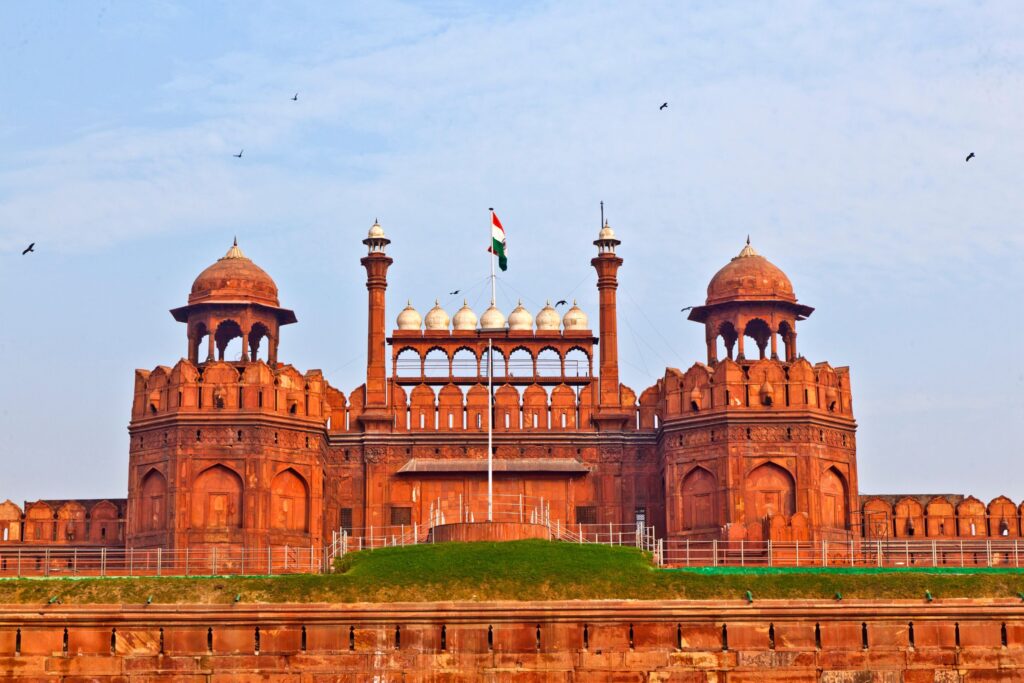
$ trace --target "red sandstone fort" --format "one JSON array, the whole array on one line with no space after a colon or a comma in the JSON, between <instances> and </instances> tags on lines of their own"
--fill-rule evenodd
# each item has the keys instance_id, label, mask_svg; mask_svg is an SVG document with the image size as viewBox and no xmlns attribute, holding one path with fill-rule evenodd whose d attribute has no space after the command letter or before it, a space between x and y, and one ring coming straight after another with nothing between
<instances>
[{"instance_id":1,"label":"red sandstone fort","mask_svg":"<svg viewBox=\"0 0 1024 683\"><path fill-rule=\"evenodd\" d=\"M319 370L300 371L280 358L282 328L297 321L294 311L281 307L276 282L235 246L196 277L186 304L170 312L185 328L186 358L134 374L127 499L45 500L0 504L3 544L170 549L320 547L341 532L364 537L372 529L416 528L431 521L482 520L486 516L488 404L488 337L493 345L494 496L497 518L530 515L564 527L646 525L668 541L848 542L869 539L1019 538L1022 509L1003 496L986 504L972 497L908 494L865 497L858 492L855 424L849 368L806 360L797 350L797 327L814 309L800 302L787 275L748 244L710 279L706 302L688 316L704 328L708 357L683 371L673 368L639 392L619 382L616 299L620 242L607 224L600 232L594 259L600 303L596 326L575 304L563 314L548 304L534 315L520 305L506 314L493 305L479 315L465 305L451 316L437 304L423 316L410 305L400 312L389 336L385 306L390 243L377 223L363 242L368 300L366 382L346 393L330 385ZM242 340L241 359L225 358L226 348L236 337Z\"/></svg>"}]
</instances>

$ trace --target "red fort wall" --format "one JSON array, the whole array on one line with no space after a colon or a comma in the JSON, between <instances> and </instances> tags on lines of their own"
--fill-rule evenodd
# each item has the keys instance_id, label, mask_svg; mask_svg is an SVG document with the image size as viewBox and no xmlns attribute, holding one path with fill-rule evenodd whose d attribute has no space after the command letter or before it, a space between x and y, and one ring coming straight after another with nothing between
<instances>
[{"instance_id":1,"label":"red fort wall","mask_svg":"<svg viewBox=\"0 0 1024 683\"><path fill-rule=\"evenodd\" d=\"M596 331L582 309L546 306L534 316L521 305L506 315L493 305L479 316L465 305L451 317L439 304L422 316L410 305L401 311L389 335L385 316L389 241L376 223L365 241L367 285L367 362L365 383L346 393L332 386L319 370L301 371L279 360L281 331L297 317L279 304L277 284L235 246L197 277L186 305L170 312L186 326L186 355L172 365L137 371L131 417L127 500L44 501L0 504L0 544L251 549L321 545L340 529L364 536L367 530L485 518L488 411L488 344L493 350L493 407L496 509L519 519L524 501L558 525L632 525L641 520L670 542L731 541L843 542L852 539L1020 537L1022 508L1004 496L985 504L971 497L931 495L864 496L859 493L850 369L805 359L797 352L797 328L814 310L798 301L787 275L748 245L710 280L706 302L690 311L690 319L704 326L708 357L684 371L673 368L640 393L618 382L617 297L621 242L607 225L598 236L594 259L600 305Z\"/></svg>"},{"instance_id":2,"label":"red fort wall","mask_svg":"<svg viewBox=\"0 0 1024 683\"><path fill-rule=\"evenodd\" d=\"M1024 614L1019 602L947 600L940 604L859 602L761 601L752 606L735 602L669 602L465 603L318 605L154 606L0 607L0 675L11 681L211 681L437 681L755 681L1011 681L1024 679Z\"/></svg>"}]
</instances>

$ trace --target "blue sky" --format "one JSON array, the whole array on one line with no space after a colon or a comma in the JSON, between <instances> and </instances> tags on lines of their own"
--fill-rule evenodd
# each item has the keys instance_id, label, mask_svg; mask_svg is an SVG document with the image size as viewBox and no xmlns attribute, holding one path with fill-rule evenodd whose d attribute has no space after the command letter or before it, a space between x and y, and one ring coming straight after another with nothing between
<instances>
[{"instance_id":1,"label":"blue sky","mask_svg":"<svg viewBox=\"0 0 1024 683\"><path fill-rule=\"evenodd\" d=\"M601 199L621 239L620 352L623 380L639 393L671 366L684 369L704 357L703 331L677 311L702 301L707 281L751 237L756 248L790 274L800 300L818 309L800 328L800 351L811 360L851 366L859 439L859 479L863 492L947 492L1024 497L1017 422L1024 416L1022 218L1024 15L1015 3L445 3L35 3L0 4L0 301L6 321L0 328L0 499L124 496L133 369L172 363L186 351L184 330L166 311L184 303L194 276L228 249L232 238L278 281L283 305L296 309L300 323L284 330L280 357L301 369L320 368L346 393L360 383L365 359L365 302L360 241L376 216L392 238L388 318L393 319L409 297L424 312L438 295L453 313L452 289L470 290L482 310L488 206L496 206L509 236L512 267L499 284L499 303L508 311L520 296L534 312L548 299L576 297L596 322L595 278L590 265ZM34 240L38 253L22 258L19 251Z\"/></svg>"}]
</instances>

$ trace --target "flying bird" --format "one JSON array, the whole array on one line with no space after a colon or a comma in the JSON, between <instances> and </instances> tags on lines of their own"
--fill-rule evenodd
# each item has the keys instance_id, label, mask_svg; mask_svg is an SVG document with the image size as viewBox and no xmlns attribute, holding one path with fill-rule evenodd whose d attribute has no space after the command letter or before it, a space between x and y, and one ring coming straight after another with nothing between
<instances>
[{"instance_id":1,"label":"flying bird","mask_svg":"<svg viewBox=\"0 0 1024 683\"><path fill-rule=\"evenodd\" d=\"M296 94L291 98L293 102L298 100L298 93L294 93Z\"/></svg>"},{"instance_id":2,"label":"flying bird","mask_svg":"<svg viewBox=\"0 0 1024 683\"><path fill-rule=\"evenodd\" d=\"M242 158L244 150L243 148L238 154L234 154L233 156L237 158Z\"/></svg>"},{"instance_id":3,"label":"flying bird","mask_svg":"<svg viewBox=\"0 0 1024 683\"><path fill-rule=\"evenodd\" d=\"M972 152L966 157L965 162L969 162L971 159L975 157L975 153L973 152Z\"/></svg>"},{"instance_id":4,"label":"flying bird","mask_svg":"<svg viewBox=\"0 0 1024 683\"><path fill-rule=\"evenodd\" d=\"M693 306L689 306L682 308L680 312L685 312L694 308Z\"/></svg>"},{"instance_id":5,"label":"flying bird","mask_svg":"<svg viewBox=\"0 0 1024 683\"><path fill-rule=\"evenodd\" d=\"M668 107L668 103L666 102L664 102L664 103L660 105L659 110L663 110Z\"/></svg>"},{"instance_id":6,"label":"flying bird","mask_svg":"<svg viewBox=\"0 0 1024 683\"><path fill-rule=\"evenodd\" d=\"M458 294L461 292L458 289L450 292L449 291L449 295L453 296Z\"/></svg>"},{"instance_id":7,"label":"flying bird","mask_svg":"<svg viewBox=\"0 0 1024 683\"><path fill-rule=\"evenodd\" d=\"M26 255L30 252L35 252L34 248L35 244L33 241L27 248L23 250L22 255Z\"/></svg>"},{"instance_id":8,"label":"flying bird","mask_svg":"<svg viewBox=\"0 0 1024 683\"><path fill-rule=\"evenodd\" d=\"M561 306L567 305L567 304L566 300L558 300L555 305L556 307Z\"/></svg>"}]
</instances>

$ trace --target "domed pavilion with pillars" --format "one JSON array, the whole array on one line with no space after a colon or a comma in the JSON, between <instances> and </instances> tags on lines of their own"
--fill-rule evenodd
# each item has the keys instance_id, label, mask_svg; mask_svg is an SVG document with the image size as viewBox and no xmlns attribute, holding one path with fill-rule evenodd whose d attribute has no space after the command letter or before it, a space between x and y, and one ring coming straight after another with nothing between
<instances>
[{"instance_id":1,"label":"domed pavilion with pillars","mask_svg":"<svg viewBox=\"0 0 1024 683\"><path fill-rule=\"evenodd\" d=\"M189 345L187 358L193 363L200 362L203 340L207 339L207 351L203 360L224 360L225 349L232 340L240 337L242 341L241 360L255 359L265 339L268 361L272 366L277 360L280 326L297 322L294 313L279 306L277 286L269 275L244 255L236 241L225 255L202 272L194 281L187 305L170 311L176 320L187 324Z\"/></svg>"}]
</instances>

